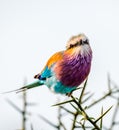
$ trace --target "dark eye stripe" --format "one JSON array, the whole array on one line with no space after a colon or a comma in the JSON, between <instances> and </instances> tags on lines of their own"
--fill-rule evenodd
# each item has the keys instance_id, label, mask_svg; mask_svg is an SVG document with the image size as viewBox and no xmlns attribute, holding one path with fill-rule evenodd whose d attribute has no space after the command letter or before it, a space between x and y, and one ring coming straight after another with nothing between
<instances>
[{"instance_id":1,"label":"dark eye stripe","mask_svg":"<svg viewBox=\"0 0 119 130\"><path fill-rule=\"evenodd\" d=\"M78 42L72 45L71 43L70 48L76 47L81 44Z\"/></svg>"}]
</instances>

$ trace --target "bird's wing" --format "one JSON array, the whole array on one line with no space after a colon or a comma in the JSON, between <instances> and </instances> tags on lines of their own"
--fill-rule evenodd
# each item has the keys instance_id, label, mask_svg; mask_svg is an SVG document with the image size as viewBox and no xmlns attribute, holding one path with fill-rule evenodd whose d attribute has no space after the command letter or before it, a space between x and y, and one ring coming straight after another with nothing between
<instances>
[{"instance_id":1,"label":"bird's wing","mask_svg":"<svg viewBox=\"0 0 119 130\"><path fill-rule=\"evenodd\" d=\"M54 64L61 60L62 60L63 56L63 53L65 52L61 51L59 52L58 52L51 56L48 61L44 68L41 72L41 73L38 74L33 77L35 78L39 78L37 79L45 80L47 78L52 76L52 72L51 69L52 68Z\"/></svg>"}]
</instances>

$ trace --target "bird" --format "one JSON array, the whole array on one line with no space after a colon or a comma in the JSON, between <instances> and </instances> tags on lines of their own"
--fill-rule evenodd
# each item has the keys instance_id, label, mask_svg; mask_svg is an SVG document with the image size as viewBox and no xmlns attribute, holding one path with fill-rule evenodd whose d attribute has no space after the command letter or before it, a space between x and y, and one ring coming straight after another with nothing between
<instances>
[{"instance_id":1,"label":"bird","mask_svg":"<svg viewBox=\"0 0 119 130\"><path fill-rule=\"evenodd\" d=\"M73 36L67 41L65 50L57 52L50 57L42 71L34 76L34 77L36 80L36 81L32 83L20 88L9 92L14 92L14 91L18 93L18 92L25 91L32 88L37 87L44 85L45 85L50 89L56 93L64 94L70 96L74 90L76 90L79 85L81 85L82 82L86 80L89 74L91 69L92 57L92 50L90 46L88 37L83 33L80 33L80 34ZM6 93L8 93L7 91Z\"/></svg>"}]
</instances>

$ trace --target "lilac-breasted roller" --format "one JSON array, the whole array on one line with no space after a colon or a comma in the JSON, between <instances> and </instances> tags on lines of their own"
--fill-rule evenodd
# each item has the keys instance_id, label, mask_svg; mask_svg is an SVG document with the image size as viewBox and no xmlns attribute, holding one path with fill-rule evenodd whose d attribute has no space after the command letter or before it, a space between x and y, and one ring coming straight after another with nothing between
<instances>
[{"instance_id":1,"label":"lilac-breasted roller","mask_svg":"<svg viewBox=\"0 0 119 130\"><path fill-rule=\"evenodd\" d=\"M80 34L70 38L66 45L66 49L62 51L57 52L52 56L50 57L43 70L38 74L33 77L37 79L37 81L31 84L25 86L19 89L15 90L17 92L29 89L43 85L45 85L52 90L57 93L65 94L70 95L72 91L76 89L87 77L89 74L91 66L92 56L92 52L91 47L90 47L88 38L84 34Z\"/></svg>"}]
</instances>

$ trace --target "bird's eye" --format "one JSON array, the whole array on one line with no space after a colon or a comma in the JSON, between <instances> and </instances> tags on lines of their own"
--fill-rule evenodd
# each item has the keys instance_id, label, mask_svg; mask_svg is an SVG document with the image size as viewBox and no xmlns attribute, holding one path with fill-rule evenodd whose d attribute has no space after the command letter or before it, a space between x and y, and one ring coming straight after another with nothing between
<instances>
[{"instance_id":1,"label":"bird's eye","mask_svg":"<svg viewBox=\"0 0 119 130\"><path fill-rule=\"evenodd\" d=\"M82 42L87 43L88 43L88 40L87 39Z\"/></svg>"},{"instance_id":2,"label":"bird's eye","mask_svg":"<svg viewBox=\"0 0 119 130\"><path fill-rule=\"evenodd\" d=\"M81 40L81 44L89 44L88 38L87 40L86 38Z\"/></svg>"}]
</instances>

